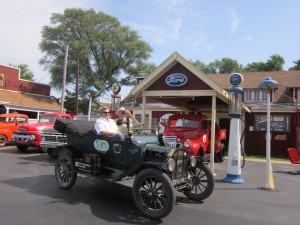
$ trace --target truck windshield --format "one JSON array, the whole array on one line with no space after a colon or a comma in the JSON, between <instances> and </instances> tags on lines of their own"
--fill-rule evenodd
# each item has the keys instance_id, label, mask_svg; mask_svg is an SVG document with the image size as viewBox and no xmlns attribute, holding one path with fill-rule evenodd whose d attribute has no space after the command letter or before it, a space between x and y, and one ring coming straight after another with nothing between
<instances>
[{"instance_id":1,"label":"truck windshield","mask_svg":"<svg viewBox=\"0 0 300 225\"><path fill-rule=\"evenodd\" d=\"M0 122L9 123L14 122L14 119L16 118L10 117L12 118L6 117L0 117Z\"/></svg>"},{"instance_id":2,"label":"truck windshield","mask_svg":"<svg viewBox=\"0 0 300 225\"><path fill-rule=\"evenodd\" d=\"M56 117L54 116L42 116L39 121L40 123L47 122L54 123L56 119Z\"/></svg>"},{"instance_id":3,"label":"truck windshield","mask_svg":"<svg viewBox=\"0 0 300 225\"><path fill-rule=\"evenodd\" d=\"M183 127L198 128L199 125L199 121L195 120L188 119L182 118L178 118L180 119L174 119L170 120L170 127Z\"/></svg>"}]
</instances>

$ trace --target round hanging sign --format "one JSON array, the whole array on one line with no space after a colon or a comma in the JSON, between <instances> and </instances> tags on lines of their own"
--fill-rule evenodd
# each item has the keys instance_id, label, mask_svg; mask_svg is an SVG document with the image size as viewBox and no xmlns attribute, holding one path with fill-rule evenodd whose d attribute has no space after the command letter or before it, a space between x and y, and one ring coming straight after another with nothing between
<instances>
[{"instance_id":1,"label":"round hanging sign","mask_svg":"<svg viewBox=\"0 0 300 225\"><path fill-rule=\"evenodd\" d=\"M121 90L121 86L117 83L114 83L112 86L112 91L114 94L118 94Z\"/></svg>"},{"instance_id":2,"label":"round hanging sign","mask_svg":"<svg viewBox=\"0 0 300 225\"><path fill-rule=\"evenodd\" d=\"M243 76L241 74L237 73L234 73L230 75L229 79L229 83L234 86L239 86L243 81Z\"/></svg>"}]
</instances>

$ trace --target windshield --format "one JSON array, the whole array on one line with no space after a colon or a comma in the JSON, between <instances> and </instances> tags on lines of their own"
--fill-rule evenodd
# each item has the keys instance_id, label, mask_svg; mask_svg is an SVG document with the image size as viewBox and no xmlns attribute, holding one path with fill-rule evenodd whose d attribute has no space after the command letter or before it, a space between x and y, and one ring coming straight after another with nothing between
<instances>
[{"instance_id":1,"label":"windshield","mask_svg":"<svg viewBox=\"0 0 300 225\"><path fill-rule=\"evenodd\" d=\"M154 135L134 135L133 138L133 142L138 143L136 144L141 145L147 143L154 143L159 144L159 140L158 136Z\"/></svg>"},{"instance_id":2,"label":"windshield","mask_svg":"<svg viewBox=\"0 0 300 225\"><path fill-rule=\"evenodd\" d=\"M42 116L39 121L40 123L51 122L49 123L54 123L56 119L56 117L54 116Z\"/></svg>"},{"instance_id":3,"label":"windshield","mask_svg":"<svg viewBox=\"0 0 300 225\"><path fill-rule=\"evenodd\" d=\"M199 121L197 120L187 119L183 118L179 118L177 119L173 119L169 121L171 129L173 127L183 127L198 128L199 124Z\"/></svg>"},{"instance_id":4,"label":"windshield","mask_svg":"<svg viewBox=\"0 0 300 225\"><path fill-rule=\"evenodd\" d=\"M14 122L14 118L12 116L11 118L7 117L0 117L0 122L11 123L9 122Z\"/></svg>"}]
</instances>

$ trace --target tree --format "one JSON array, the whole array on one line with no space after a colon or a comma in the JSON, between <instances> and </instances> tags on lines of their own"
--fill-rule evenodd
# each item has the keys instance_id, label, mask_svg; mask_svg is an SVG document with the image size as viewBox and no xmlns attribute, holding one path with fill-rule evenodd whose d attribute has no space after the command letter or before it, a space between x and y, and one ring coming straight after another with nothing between
<instances>
[{"instance_id":1,"label":"tree","mask_svg":"<svg viewBox=\"0 0 300 225\"><path fill-rule=\"evenodd\" d=\"M266 63L262 62L254 62L249 64L245 67L243 69L244 72L258 72L277 71L281 71L283 70L283 66L285 62L284 58L282 56L275 54L274 54L270 56L270 60L269 58Z\"/></svg>"},{"instance_id":2,"label":"tree","mask_svg":"<svg viewBox=\"0 0 300 225\"><path fill-rule=\"evenodd\" d=\"M136 31L132 30L126 26L122 26L117 19L102 12L97 13L92 9L86 10L72 8L74 9L65 9L63 14L57 13L53 13L50 20L52 25L43 27L42 32L42 40L40 44L40 48L44 56L40 59L40 63L51 73L51 84L55 89L60 89L62 85L63 73L63 69L66 45L69 45L69 50L67 71L66 84L75 84L77 69L77 61L80 61L79 92L80 95L84 97L86 88L93 84L99 91L95 98L110 89L113 83L117 82L121 85L133 85L133 78L144 73L143 68L147 68L146 60L150 57L152 49L146 42L142 41Z\"/></svg>"},{"instance_id":3,"label":"tree","mask_svg":"<svg viewBox=\"0 0 300 225\"><path fill-rule=\"evenodd\" d=\"M268 71L281 71L283 70L283 66L285 63L285 61L283 57L279 55L275 54L274 54L272 55L271 55L269 60L267 60L266 65L267 72Z\"/></svg>"},{"instance_id":4,"label":"tree","mask_svg":"<svg viewBox=\"0 0 300 225\"><path fill-rule=\"evenodd\" d=\"M266 70L266 64L263 62L253 62L248 64L243 68L243 72L265 72Z\"/></svg>"},{"instance_id":5,"label":"tree","mask_svg":"<svg viewBox=\"0 0 300 225\"><path fill-rule=\"evenodd\" d=\"M68 90L66 90L66 94L65 98L64 107L68 113L74 113L75 111L75 103L76 99L75 96L75 92L72 92ZM80 114L82 113L86 115L88 114L88 111L89 99L85 98L83 99L79 98L81 99L78 99L78 113ZM99 106L97 109L93 109L96 107L91 107L91 111L94 112L99 113Z\"/></svg>"},{"instance_id":6,"label":"tree","mask_svg":"<svg viewBox=\"0 0 300 225\"><path fill-rule=\"evenodd\" d=\"M206 74L212 74L217 73L215 66L213 63L211 63L208 65L207 65L199 60L194 61L194 62L191 60L189 61L197 68L201 71L205 73Z\"/></svg>"},{"instance_id":7,"label":"tree","mask_svg":"<svg viewBox=\"0 0 300 225\"><path fill-rule=\"evenodd\" d=\"M220 60L215 60L215 61L210 63L207 65L206 65L202 62L198 60L194 61L194 62L190 60L191 63L197 68L207 74L211 74L218 73L222 74L227 73L239 72L240 70L240 65L237 60L232 59L228 58L224 58Z\"/></svg>"},{"instance_id":8,"label":"tree","mask_svg":"<svg viewBox=\"0 0 300 225\"><path fill-rule=\"evenodd\" d=\"M11 66L16 67L20 69L20 78L26 80L30 81L34 81L34 76L33 72L29 70L28 65L24 64L15 65L9 64Z\"/></svg>"},{"instance_id":9,"label":"tree","mask_svg":"<svg viewBox=\"0 0 300 225\"><path fill-rule=\"evenodd\" d=\"M300 59L292 62L297 65L294 66L289 68L289 70L300 70Z\"/></svg>"},{"instance_id":10,"label":"tree","mask_svg":"<svg viewBox=\"0 0 300 225\"><path fill-rule=\"evenodd\" d=\"M240 70L240 65L237 60L232 59L228 58L223 58L220 63L219 72L221 74L231 73L235 72L239 72Z\"/></svg>"}]
</instances>

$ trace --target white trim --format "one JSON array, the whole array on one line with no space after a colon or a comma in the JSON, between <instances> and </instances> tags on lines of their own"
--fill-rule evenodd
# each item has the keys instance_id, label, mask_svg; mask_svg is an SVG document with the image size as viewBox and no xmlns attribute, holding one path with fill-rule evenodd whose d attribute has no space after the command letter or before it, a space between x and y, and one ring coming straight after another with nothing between
<instances>
[{"instance_id":1,"label":"white trim","mask_svg":"<svg viewBox=\"0 0 300 225\"><path fill-rule=\"evenodd\" d=\"M148 96L146 97L154 96L158 96L156 97L163 96L171 96L175 97L189 96L216 96L216 91L212 90L179 90L181 91L175 90L177 91L144 91L142 92L142 96Z\"/></svg>"},{"instance_id":2,"label":"white trim","mask_svg":"<svg viewBox=\"0 0 300 225\"><path fill-rule=\"evenodd\" d=\"M210 168L213 174L214 174L214 165L215 147L215 132L216 114L216 96L212 96L212 104L211 111L212 109L211 124L211 139L210 144L210 159L211 157L210 164Z\"/></svg>"}]
</instances>

